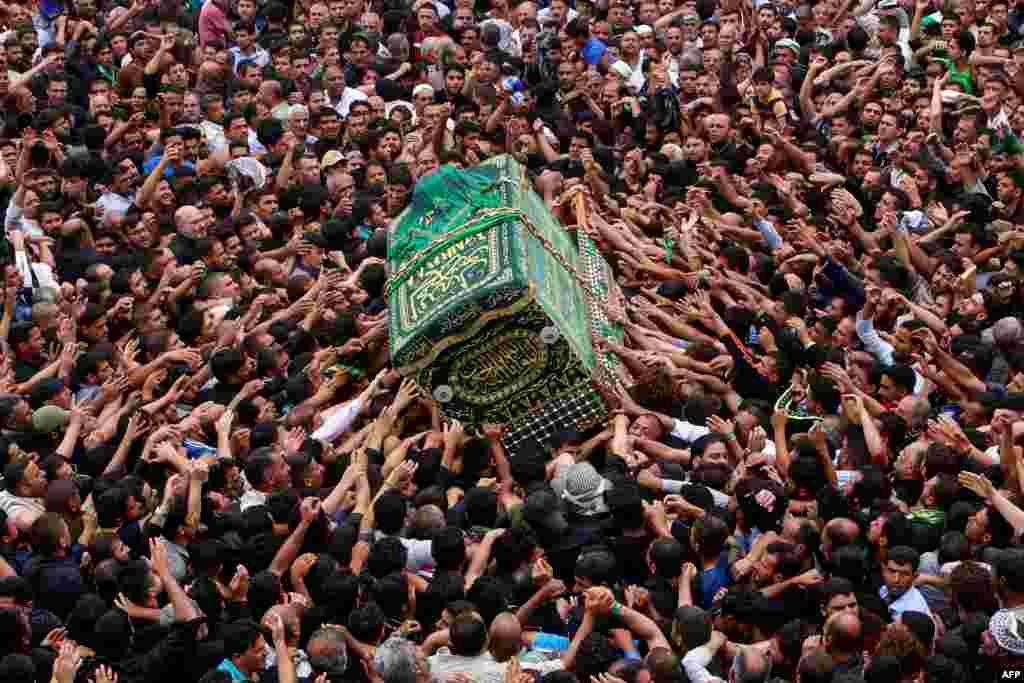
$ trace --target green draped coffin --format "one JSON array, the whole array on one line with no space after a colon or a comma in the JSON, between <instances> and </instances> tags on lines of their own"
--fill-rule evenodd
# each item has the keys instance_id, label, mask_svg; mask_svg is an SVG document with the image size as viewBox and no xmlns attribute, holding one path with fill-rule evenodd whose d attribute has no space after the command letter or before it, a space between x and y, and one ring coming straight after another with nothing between
<instances>
[{"instance_id":1,"label":"green draped coffin","mask_svg":"<svg viewBox=\"0 0 1024 683\"><path fill-rule=\"evenodd\" d=\"M530 441L542 443L563 429L586 429L606 418L619 370L614 354L595 352L596 337L622 338L621 327L607 318L610 272L595 245L583 234L570 233L558 222L531 187L523 169L509 156L501 156L465 171L446 166L418 182L410 205L391 225L388 250L389 270L390 348L393 365L416 382L440 404L443 413L472 427L488 421L507 424L505 446L513 452Z\"/></svg>"}]
</instances>

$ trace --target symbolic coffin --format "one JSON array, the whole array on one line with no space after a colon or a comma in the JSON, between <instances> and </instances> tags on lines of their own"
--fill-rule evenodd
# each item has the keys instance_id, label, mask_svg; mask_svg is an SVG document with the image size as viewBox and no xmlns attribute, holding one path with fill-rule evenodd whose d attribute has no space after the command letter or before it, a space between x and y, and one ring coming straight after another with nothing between
<instances>
[{"instance_id":1,"label":"symbolic coffin","mask_svg":"<svg viewBox=\"0 0 1024 683\"><path fill-rule=\"evenodd\" d=\"M471 426L487 422L506 423L505 446L513 453L529 441L545 444L552 435L564 429L586 429L605 419L610 408L619 367L614 355L595 351L598 337L621 339L623 330L607 316L610 272L595 245L583 233L572 234L559 223L531 187L522 167L506 155L467 170L445 167L418 182L410 206L394 221L389 234L389 267L390 350L393 366L417 381L421 388L438 402L444 414Z\"/></svg>"}]
</instances>

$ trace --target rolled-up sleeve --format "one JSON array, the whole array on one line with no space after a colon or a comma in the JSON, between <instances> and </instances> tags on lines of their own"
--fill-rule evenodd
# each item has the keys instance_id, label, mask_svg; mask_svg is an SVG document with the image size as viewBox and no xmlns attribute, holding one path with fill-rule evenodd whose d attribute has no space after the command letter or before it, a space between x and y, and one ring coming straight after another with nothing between
<instances>
[{"instance_id":1,"label":"rolled-up sleeve","mask_svg":"<svg viewBox=\"0 0 1024 683\"><path fill-rule=\"evenodd\" d=\"M894 349L889 343L884 341L878 334L873 325L873 320L869 319L862 319L859 314L855 326L856 332L859 338L864 345L866 350L883 364L890 367L894 361L893 357Z\"/></svg>"},{"instance_id":2,"label":"rolled-up sleeve","mask_svg":"<svg viewBox=\"0 0 1024 683\"><path fill-rule=\"evenodd\" d=\"M780 248L784 245L784 241L771 223L765 220L760 220L757 224L760 232L767 244L770 250L774 251Z\"/></svg>"}]
</instances>

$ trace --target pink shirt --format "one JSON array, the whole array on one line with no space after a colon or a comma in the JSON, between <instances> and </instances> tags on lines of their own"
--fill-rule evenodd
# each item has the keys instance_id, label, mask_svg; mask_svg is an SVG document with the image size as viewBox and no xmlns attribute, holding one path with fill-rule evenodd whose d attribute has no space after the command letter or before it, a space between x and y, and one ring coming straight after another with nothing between
<instances>
[{"instance_id":1,"label":"pink shirt","mask_svg":"<svg viewBox=\"0 0 1024 683\"><path fill-rule=\"evenodd\" d=\"M221 8L212 0L207 0L201 9L198 27L199 31L200 45L204 48L210 41L218 41L228 47L227 36L231 29L231 22Z\"/></svg>"}]
</instances>

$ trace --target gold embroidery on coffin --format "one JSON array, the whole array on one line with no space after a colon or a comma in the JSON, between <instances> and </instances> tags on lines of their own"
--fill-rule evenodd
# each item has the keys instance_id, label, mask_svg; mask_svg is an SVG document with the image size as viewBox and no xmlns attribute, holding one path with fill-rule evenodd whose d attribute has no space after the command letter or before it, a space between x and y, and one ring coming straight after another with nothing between
<instances>
[{"instance_id":1,"label":"gold embroidery on coffin","mask_svg":"<svg viewBox=\"0 0 1024 683\"><path fill-rule=\"evenodd\" d=\"M449 375L449 382L456 394L465 401L483 405L497 403L524 389L541 378L547 367L548 348L537 335L528 330L519 328L507 331L459 358L453 363Z\"/></svg>"},{"instance_id":2,"label":"gold embroidery on coffin","mask_svg":"<svg viewBox=\"0 0 1024 683\"><path fill-rule=\"evenodd\" d=\"M413 363L399 367L399 371L404 377L418 372L432 364L442 353L454 345L459 344L473 337L485 326L492 321L501 318L516 315L533 303L535 291L532 282L528 290L521 299L506 307L491 310L483 313L467 328L460 334L446 337L435 342L432 350L426 355Z\"/></svg>"},{"instance_id":3,"label":"gold embroidery on coffin","mask_svg":"<svg viewBox=\"0 0 1024 683\"><path fill-rule=\"evenodd\" d=\"M421 323L421 317L446 301L453 301L459 298L465 298L474 291L487 283L498 273L500 266L496 253L496 231L491 230L491 234L477 234L455 243L435 254L414 273L400 292L401 309L403 326L407 329L414 327Z\"/></svg>"}]
</instances>

